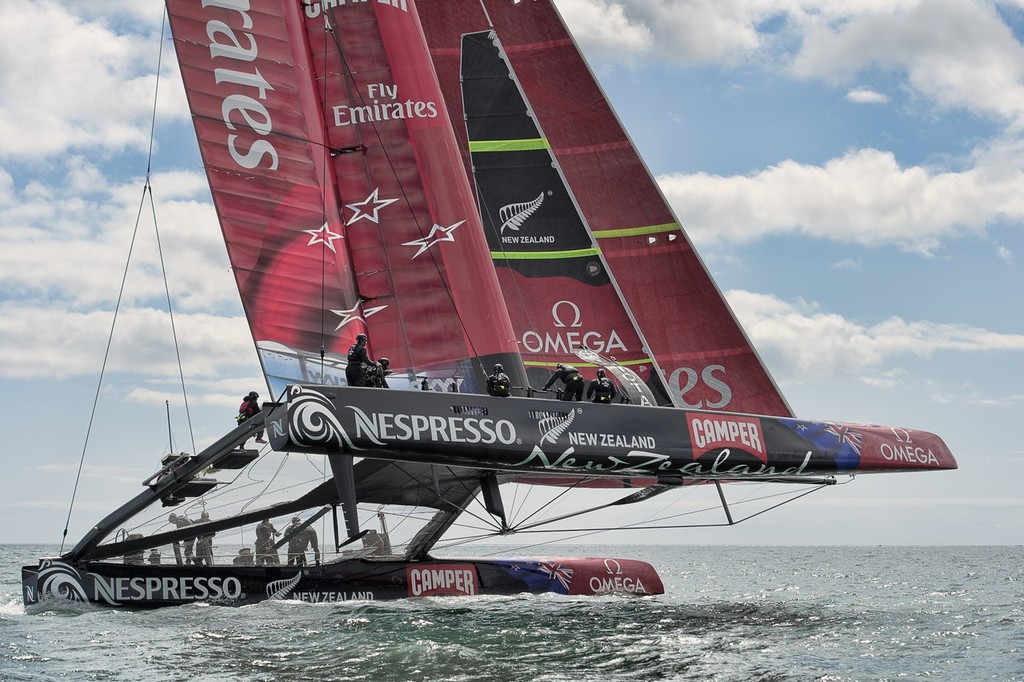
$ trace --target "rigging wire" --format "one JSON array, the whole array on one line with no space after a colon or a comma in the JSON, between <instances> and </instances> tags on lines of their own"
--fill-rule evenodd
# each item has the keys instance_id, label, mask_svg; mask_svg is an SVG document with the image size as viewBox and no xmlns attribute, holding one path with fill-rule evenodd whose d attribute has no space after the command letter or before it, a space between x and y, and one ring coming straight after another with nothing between
<instances>
[{"instance_id":1,"label":"rigging wire","mask_svg":"<svg viewBox=\"0 0 1024 682\"><path fill-rule=\"evenodd\" d=\"M169 285L157 220L155 206L148 172L145 184L145 190L148 194L152 211L152 216L165 292L172 335L182 392L184 406L193 453L198 452L196 446L193 427L191 418L180 350L177 336Z\"/></svg>"},{"instance_id":2,"label":"rigging wire","mask_svg":"<svg viewBox=\"0 0 1024 682\"><path fill-rule=\"evenodd\" d=\"M326 371L325 363L326 351L326 280L327 258L326 254L328 241L321 238L320 271L320 304L319 308L320 318L320 371L321 381L325 381ZM322 156L321 199L321 224L326 227L327 223L327 199L328 183L330 151L326 144L321 147ZM323 55L322 73L327 73L327 38L325 34L322 51ZM326 101L326 81L320 79L324 88L320 95L321 101Z\"/></svg>"},{"instance_id":3,"label":"rigging wire","mask_svg":"<svg viewBox=\"0 0 1024 682\"><path fill-rule=\"evenodd\" d=\"M706 513L722 507L716 504L672 515L646 519L633 523L614 526L582 528L538 528L542 526L571 518L563 516L547 521L542 520L522 529L522 523L512 529L512 533L493 531L463 523L457 523L452 526L474 532L468 535L457 537L449 537L443 545L436 545L439 550L466 545L502 535L559 533L559 537L538 543L510 546L483 556L489 556L554 544L563 543L613 531L657 530L673 529L729 527L747 521L830 486L830 484L817 484L799 492L782 492L744 500L730 505L734 507L786 496L786 499L731 522L676 524L662 524L658 522ZM596 508L584 510L577 516L600 510Z\"/></svg>"},{"instance_id":4,"label":"rigging wire","mask_svg":"<svg viewBox=\"0 0 1024 682\"><path fill-rule=\"evenodd\" d=\"M105 351L98 379L77 472L66 521L61 540L60 553L63 554L64 545L68 532L84 464L86 452L90 438L109 357L116 325L132 255L139 228L145 197L145 192L140 203L127 258L109 332Z\"/></svg>"},{"instance_id":5,"label":"rigging wire","mask_svg":"<svg viewBox=\"0 0 1024 682\"><path fill-rule=\"evenodd\" d=\"M95 418L106 369L108 363L118 316L123 298L134 248L138 235L141 218L147 194L150 190L149 182L155 137L157 99L162 61L164 39L167 23L166 7L162 18L157 62L156 85L154 92L149 145L147 155L147 164L146 179L139 205L113 315L88 422L65 524L62 534L59 553L63 554L64 544L67 537L84 465L87 450Z\"/></svg>"}]
</instances>

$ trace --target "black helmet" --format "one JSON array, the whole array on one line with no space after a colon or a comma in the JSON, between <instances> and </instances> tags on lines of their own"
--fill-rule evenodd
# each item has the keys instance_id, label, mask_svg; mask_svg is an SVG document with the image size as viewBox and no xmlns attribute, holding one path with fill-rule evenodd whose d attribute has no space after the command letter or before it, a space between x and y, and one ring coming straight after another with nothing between
<instances>
[{"instance_id":1,"label":"black helmet","mask_svg":"<svg viewBox=\"0 0 1024 682\"><path fill-rule=\"evenodd\" d=\"M357 344L358 342L367 341L368 338L366 334L361 333L356 336L356 340Z\"/></svg>"},{"instance_id":2,"label":"black helmet","mask_svg":"<svg viewBox=\"0 0 1024 682\"><path fill-rule=\"evenodd\" d=\"M390 365L390 362L388 358L384 357L383 357L378 360L379 364L386 368Z\"/></svg>"},{"instance_id":3,"label":"black helmet","mask_svg":"<svg viewBox=\"0 0 1024 682\"><path fill-rule=\"evenodd\" d=\"M565 365L562 363L557 363L556 368L557 369L564 369Z\"/></svg>"},{"instance_id":4,"label":"black helmet","mask_svg":"<svg viewBox=\"0 0 1024 682\"><path fill-rule=\"evenodd\" d=\"M597 377L599 378L603 378L606 376L605 371L604 369L598 369L596 373Z\"/></svg>"},{"instance_id":5,"label":"black helmet","mask_svg":"<svg viewBox=\"0 0 1024 682\"><path fill-rule=\"evenodd\" d=\"M255 399L259 397L259 394L255 391L251 391L248 395L249 400L250 399Z\"/></svg>"},{"instance_id":6,"label":"black helmet","mask_svg":"<svg viewBox=\"0 0 1024 682\"><path fill-rule=\"evenodd\" d=\"M497 372L503 372L503 368L502 364L498 363L497 362L494 366L494 371Z\"/></svg>"}]
</instances>

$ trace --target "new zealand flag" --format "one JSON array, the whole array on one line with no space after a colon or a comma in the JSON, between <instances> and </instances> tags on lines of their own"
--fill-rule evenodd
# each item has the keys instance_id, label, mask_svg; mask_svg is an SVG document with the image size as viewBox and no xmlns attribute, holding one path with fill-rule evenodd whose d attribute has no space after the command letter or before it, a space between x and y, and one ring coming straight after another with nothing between
<instances>
[{"instance_id":1,"label":"new zealand flag","mask_svg":"<svg viewBox=\"0 0 1024 682\"><path fill-rule=\"evenodd\" d=\"M794 433L804 440L813 443L822 453L833 454L837 470L853 470L859 467L861 455L862 435L847 425L828 422L811 422L787 419L778 420L785 425Z\"/></svg>"}]
</instances>

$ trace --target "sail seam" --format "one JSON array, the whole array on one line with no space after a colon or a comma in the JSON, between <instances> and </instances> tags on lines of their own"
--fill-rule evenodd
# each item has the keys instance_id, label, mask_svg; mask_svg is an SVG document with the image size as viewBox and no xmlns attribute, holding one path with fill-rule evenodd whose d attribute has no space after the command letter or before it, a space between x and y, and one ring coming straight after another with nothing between
<instances>
[{"instance_id":1,"label":"sail seam","mask_svg":"<svg viewBox=\"0 0 1024 682\"><path fill-rule=\"evenodd\" d=\"M579 155L604 152L625 149L631 149L629 141L625 141L589 145L570 147L558 147L556 154L559 156Z\"/></svg>"}]
</instances>

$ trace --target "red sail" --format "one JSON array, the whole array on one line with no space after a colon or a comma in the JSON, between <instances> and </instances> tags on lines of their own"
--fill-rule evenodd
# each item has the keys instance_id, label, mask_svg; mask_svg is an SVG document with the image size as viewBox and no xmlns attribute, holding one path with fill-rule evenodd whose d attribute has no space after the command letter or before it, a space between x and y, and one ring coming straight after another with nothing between
<instances>
[{"instance_id":1,"label":"red sail","mask_svg":"<svg viewBox=\"0 0 1024 682\"><path fill-rule=\"evenodd\" d=\"M287 351L320 349L325 324L320 293L340 308L356 304L349 260L332 236L342 232L333 193L327 190L328 180L319 115L305 80L297 77L309 57L293 39L298 19L294 4L270 0L250 2L227 0L203 3L168 0L167 5L178 58L207 174L231 262L254 340ZM335 350L344 342L328 337L327 350ZM323 246L331 245L326 262Z\"/></svg>"},{"instance_id":2,"label":"red sail","mask_svg":"<svg viewBox=\"0 0 1024 682\"><path fill-rule=\"evenodd\" d=\"M515 357L517 351L466 175L449 171L460 166L458 149L412 3L299 3L289 0L167 0L172 29L208 177L245 310L267 374L276 388L290 381L341 381L345 352L358 332L368 331L373 356L388 356L398 377L424 371L447 377L459 373L473 391L484 370L480 358Z\"/></svg>"},{"instance_id":3,"label":"red sail","mask_svg":"<svg viewBox=\"0 0 1024 682\"><path fill-rule=\"evenodd\" d=\"M473 0L422 2L419 11L436 70L454 119L462 110L460 83L461 35L494 28L615 280L666 379L677 406L786 416L792 413L667 204L608 103L550 0L533 0L521 3ZM462 125L455 127L468 164L469 150ZM550 309L536 309L534 318L550 315Z\"/></svg>"}]
</instances>

